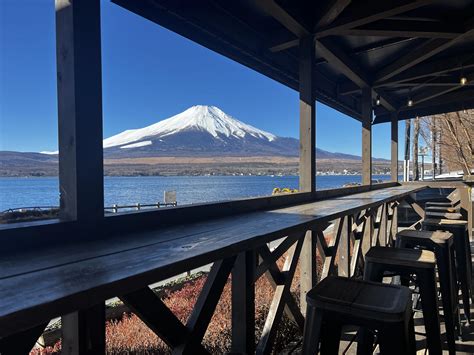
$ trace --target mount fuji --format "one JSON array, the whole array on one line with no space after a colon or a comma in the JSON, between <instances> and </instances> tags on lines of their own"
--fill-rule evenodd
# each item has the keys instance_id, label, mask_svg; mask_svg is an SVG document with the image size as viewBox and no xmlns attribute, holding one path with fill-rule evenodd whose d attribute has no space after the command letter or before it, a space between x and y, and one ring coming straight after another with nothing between
<instances>
[{"instance_id":1,"label":"mount fuji","mask_svg":"<svg viewBox=\"0 0 474 355\"><path fill-rule=\"evenodd\" d=\"M202 157L207 156L298 156L299 142L296 138L279 137L238 120L214 106L197 105L189 108L183 112L149 126L137 129L127 130L104 140L103 144L105 157L109 158L163 156L198 156Z\"/></svg>"}]
</instances>

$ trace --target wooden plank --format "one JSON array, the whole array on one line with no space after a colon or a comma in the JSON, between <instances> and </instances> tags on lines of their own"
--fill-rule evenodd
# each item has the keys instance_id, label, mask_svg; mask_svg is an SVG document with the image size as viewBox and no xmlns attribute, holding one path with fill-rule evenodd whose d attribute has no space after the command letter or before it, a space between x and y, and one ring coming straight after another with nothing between
<instances>
[{"instance_id":1,"label":"wooden plank","mask_svg":"<svg viewBox=\"0 0 474 355\"><path fill-rule=\"evenodd\" d=\"M232 273L232 337L231 352L235 354L253 354L255 350L255 290L254 277L256 260L255 251L248 251L238 254Z\"/></svg>"},{"instance_id":2,"label":"wooden plank","mask_svg":"<svg viewBox=\"0 0 474 355\"><path fill-rule=\"evenodd\" d=\"M362 89L362 115L363 119L362 124L362 185L372 185L372 92L370 88L367 87Z\"/></svg>"},{"instance_id":3,"label":"wooden plank","mask_svg":"<svg viewBox=\"0 0 474 355\"><path fill-rule=\"evenodd\" d=\"M61 319L61 340L62 346L61 353L70 355L95 354L104 354L106 349L105 336L105 301L94 306L64 315Z\"/></svg>"},{"instance_id":4,"label":"wooden plank","mask_svg":"<svg viewBox=\"0 0 474 355\"><path fill-rule=\"evenodd\" d=\"M103 190L102 105L100 3L66 0L56 0L56 39L57 61L58 114L59 124L59 164L60 212L61 218L65 220L77 220L84 223L94 223L103 218L104 196Z\"/></svg>"},{"instance_id":5,"label":"wooden plank","mask_svg":"<svg viewBox=\"0 0 474 355\"><path fill-rule=\"evenodd\" d=\"M391 118L391 179L394 183L398 181L398 118L396 113L392 113Z\"/></svg>"},{"instance_id":6,"label":"wooden plank","mask_svg":"<svg viewBox=\"0 0 474 355\"><path fill-rule=\"evenodd\" d=\"M299 174L299 185L300 191L307 192L314 192L316 188L316 168L315 164L316 158L315 154L316 120L316 106L314 94L313 70L312 70L314 58L314 43L312 37L308 36L300 40L299 74L300 80L299 94L300 124L300 151Z\"/></svg>"}]
</instances>

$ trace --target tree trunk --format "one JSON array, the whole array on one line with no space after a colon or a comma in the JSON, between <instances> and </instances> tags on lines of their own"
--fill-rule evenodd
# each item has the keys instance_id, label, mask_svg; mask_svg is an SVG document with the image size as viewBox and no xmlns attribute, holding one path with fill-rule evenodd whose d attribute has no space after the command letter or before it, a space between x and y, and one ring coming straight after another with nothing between
<instances>
[{"instance_id":1,"label":"tree trunk","mask_svg":"<svg viewBox=\"0 0 474 355\"><path fill-rule=\"evenodd\" d=\"M413 142L413 148L412 152L413 160L413 180L418 182L419 178L418 153L419 149L418 146L419 136L420 124L419 117L416 117L414 121Z\"/></svg>"}]
</instances>

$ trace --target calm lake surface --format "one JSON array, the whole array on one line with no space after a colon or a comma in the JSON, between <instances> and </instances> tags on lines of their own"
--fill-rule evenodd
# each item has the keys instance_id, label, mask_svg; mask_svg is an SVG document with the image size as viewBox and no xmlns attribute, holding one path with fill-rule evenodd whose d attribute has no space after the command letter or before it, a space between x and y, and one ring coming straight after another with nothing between
<instances>
[{"instance_id":1,"label":"calm lake surface","mask_svg":"<svg viewBox=\"0 0 474 355\"><path fill-rule=\"evenodd\" d=\"M165 177L157 176L155 177L105 177L104 187L105 191L105 205L110 207L114 204L121 205L126 205L138 203L145 204L155 203L159 201L163 202L163 192L167 190L175 190L177 194L177 200L179 205L271 195L273 188L278 187L298 188L298 176L181 176ZM0 212L10 208L42 206L59 206L59 194L58 179L54 177L44 177L42 178L0 178ZM317 176L317 189L336 188L348 183L361 181L361 175L339 175L335 176ZM374 175L373 179L390 180L390 175Z\"/></svg>"}]
</instances>

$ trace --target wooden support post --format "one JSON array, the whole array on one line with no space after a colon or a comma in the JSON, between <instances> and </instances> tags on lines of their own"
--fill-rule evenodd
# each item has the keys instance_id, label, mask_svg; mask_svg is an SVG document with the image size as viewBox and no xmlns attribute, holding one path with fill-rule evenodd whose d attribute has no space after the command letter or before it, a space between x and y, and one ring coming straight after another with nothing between
<instances>
[{"instance_id":1,"label":"wooden support post","mask_svg":"<svg viewBox=\"0 0 474 355\"><path fill-rule=\"evenodd\" d=\"M55 0L56 16L57 85L58 93L59 153L60 217L65 220L75 220L84 225L101 223L104 213L103 175L101 57L100 1L91 1ZM65 354L105 353L105 307L103 303L88 309L78 311L62 317L62 349Z\"/></svg>"},{"instance_id":2,"label":"wooden support post","mask_svg":"<svg viewBox=\"0 0 474 355\"><path fill-rule=\"evenodd\" d=\"M100 1L92 1L56 0L56 39L57 61L58 114L59 124L59 160L60 214L62 219L94 223L104 215L103 175L103 158L101 61Z\"/></svg>"},{"instance_id":3,"label":"wooden support post","mask_svg":"<svg viewBox=\"0 0 474 355\"><path fill-rule=\"evenodd\" d=\"M256 258L255 251L251 250L238 255L232 273L232 343L231 352L237 354L253 354L255 351L255 289L254 278L256 262Z\"/></svg>"},{"instance_id":4,"label":"wooden support post","mask_svg":"<svg viewBox=\"0 0 474 355\"><path fill-rule=\"evenodd\" d=\"M61 320L62 338L62 354L74 355L85 354L105 354L105 303L87 309L71 313L63 316Z\"/></svg>"},{"instance_id":5,"label":"wooden support post","mask_svg":"<svg viewBox=\"0 0 474 355\"><path fill-rule=\"evenodd\" d=\"M391 117L391 181L398 182L398 117L397 112L392 112Z\"/></svg>"},{"instance_id":6,"label":"wooden support post","mask_svg":"<svg viewBox=\"0 0 474 355\"><path fill-rule=\"evenodd\" d=\"M372 185L372 90L370 87L362 88L362 185Z\"/></svg>"},{"instance_id":7,"label":"wooden support post","mask_svg":"<svg viewBox=\"0 0 474 355\"><path fill-rule=\"evenodd\" d=\"M338 275L348 277L350 276L350 233L352 225L352 219L349 215L341 218L342 227L341 231L339 247L337 251L338 253L338 266L337 264Z\"/></svg>"},{"instance_id":8,"label":"wooden support post","mask_svg":"<svg viewBox=\"0 0 474 355\"><path fill-rule=\"evenodd\" d=\"M299 175L299 185L300 191L309 192L314 192L316 188L316 183L315 128L316 130L315 115L314 78L312 69L314 61L315 52L313 36L308 36L301 39L299 43L299 82L300 104L300 152ZM314 285L316 269L314 266L315 262L315 251L312 231L308 231L304 240L304 244L302 250L300 264L301 281L300 286L300 308L303 313L306 311L306 294Z\"/></svg>"},{"instance_id":9,"label":"wooden support post","mask_svg":"<svg viewBox=\"0 0 474 355\"><path fill-rule=\"evenodd\" d=\"M409 164L410 160L410 149L411 123L411 119L410 121L409 119L405 121L405 137L404 158L404 176L403 181L405 182L409 181L409 172L410 168Z\"/></svg>"}]
</instances>

